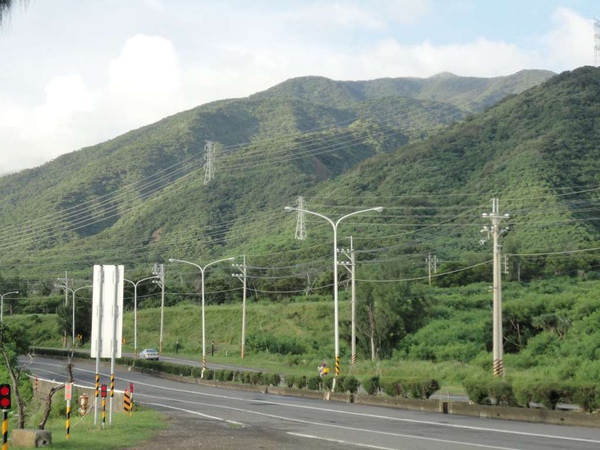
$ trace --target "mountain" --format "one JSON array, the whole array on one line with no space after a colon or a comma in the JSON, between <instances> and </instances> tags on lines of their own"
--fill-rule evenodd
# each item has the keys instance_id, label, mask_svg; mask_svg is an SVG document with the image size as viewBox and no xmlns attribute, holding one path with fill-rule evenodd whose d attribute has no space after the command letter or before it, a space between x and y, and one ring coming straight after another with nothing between
<instances>
[{"instance_id":1,"label":"mountain","mask_svg":"<svg viewBox=\"0 0 600 450\"><path fill-rule=\"evenodd\" d=\"M439 208L463 207L476 194L478 202L495 184L475 181L484 173L494 174L498 164L517 165L502 162L505 140L518 144L518 136L501 124L511 120L503 115L514 104L513 114L523 115L521 100L538 101L537 96L556 85L553 78L540 88L530 88L550 78L551 72L529 71L493 79L462 78L447 73L426 79L395 79L339 82L317 77L296 78L247 98L210 103L170 117L98 145L65 155L40 167L0 178L1 275L43 279L53 278L67 270L85 274L92 264L116 262L139 268L171 257L208 258L227 252L251 254L275 272L277 267L290 257L289 250L297 251L307 262L306 278L328 266L329 247L322 245L313 252L303 248L304 241L290 241L291 217L283 215L283 206L293 204L300 195L310 200L307 206L337 215L373 201L383 202L389 212L375 229L378 244L388 254L405 254L425 249L423 244L412 244L412 250L391 243L386 230L401 228L404 220L416 220L407 226L422 226L438 219ZM216 141L215 178L205 185L205 140ZM397 215L396 201L411 197L410 213ZM483 114L474 116L499 98L523 92ZM316 224L315 234L327 239L326 223ZM431 200L437 196L444 197L441 207ZM534 125L516 122L514 126L528 129ZM447 195L461 196L459 202L448 201ZM451 245L456 255L462 245ZM557 78L577 77L569 74Z\"/></svg>"}]
</instances>

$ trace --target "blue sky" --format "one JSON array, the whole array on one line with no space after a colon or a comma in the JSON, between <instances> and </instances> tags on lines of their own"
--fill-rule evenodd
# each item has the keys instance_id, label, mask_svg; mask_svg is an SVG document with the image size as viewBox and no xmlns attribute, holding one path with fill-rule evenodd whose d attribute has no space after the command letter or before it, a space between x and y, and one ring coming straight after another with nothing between
<instances>
[{"instance_id":1,"label":"blue sky","mask_svg":"<svg viewBox=\"0 0 600 450\"><path fill-rule=\"evenodd\" d=\"M361 80L385 77L428 77L445 70L459 75L487 77L511 74L523 69L545 69L559 72L594 63L594 16L600 16L600 4L591 0L271 0L101 0L31 0L16 8L0 30L0 175L36 166L71 151L109 139L172 114L218 99L248 96L295 76L320 75L339 80Z\"/></svg>"}]
</instances>

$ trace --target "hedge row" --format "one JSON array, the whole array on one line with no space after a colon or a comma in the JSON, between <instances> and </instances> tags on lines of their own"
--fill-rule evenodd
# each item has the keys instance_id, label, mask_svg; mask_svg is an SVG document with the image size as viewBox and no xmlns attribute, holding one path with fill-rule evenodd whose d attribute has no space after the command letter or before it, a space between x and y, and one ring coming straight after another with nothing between
<instances>
[{"instance_id":1,"label":"hedge row","mask_svg":"<svg viewBox=\"0 0 600 450\"><path fill-rule=\"evenodd\" d=\"M386 379L379 380L378 377L371 377L366 385L370 389L364 388L368 391L377 393L380 388L388 395L394 397L409 397L417 399L427 399L441 388L440 387L438 380L429 378L408 378Z\"/></svg>"},{"instance_id":2,"label":"hedge row","mask_svg":"<svg viewBox=\"0 0 600 450\"><path fill-rule=\"evenodd\" d=\"M576 404L586 411L592 411L600 409L600 385L593 383L583 383L572 381L539 381L523 382L514 384L510 382L498 379L471 379L462 383L471 401L480 404L530 407L530 403L538 403L546 408L554 410L558 403L567 403Z\"/></svg>"}]
</instances>

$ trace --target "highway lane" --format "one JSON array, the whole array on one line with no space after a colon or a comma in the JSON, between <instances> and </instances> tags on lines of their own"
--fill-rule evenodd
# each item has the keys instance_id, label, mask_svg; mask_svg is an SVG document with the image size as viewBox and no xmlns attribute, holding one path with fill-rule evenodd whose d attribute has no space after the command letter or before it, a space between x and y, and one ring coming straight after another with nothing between
<instances>
[{"instance_id":1,"label":"highway lane","mask_svg":"<svg viewBox=\"0 0 600 450\"><path fill-rule=\"evenodd\" d=\"M135 384L135 400L163 411L197 418L199 427L209 424L227 424L230 428L250 432L254 429L268 430L282 439L292 436L304 443L304 448L361 448L405 450L514 449L531 450L600 449L600 433L599 429L534 424L409 411L397 409L296 398L208 387L155 378L144 374L118 369L116 373L116 389L128 389L130 381ZM35 375L63 382L66 378L65 361L36 357L28 367ZM77 383L93 386L95 367L93 360L88 363L77 361L74 372ZM109 368L104 365L101 369L103 383L108 384Z\"/></svg>"}]
</instances>

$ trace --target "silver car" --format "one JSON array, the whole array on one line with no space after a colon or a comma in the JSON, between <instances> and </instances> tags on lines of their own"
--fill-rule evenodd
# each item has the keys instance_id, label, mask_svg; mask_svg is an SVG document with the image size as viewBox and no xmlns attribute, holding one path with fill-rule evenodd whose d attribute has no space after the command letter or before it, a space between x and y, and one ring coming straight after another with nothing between
<instances>
[{"instance_id":1,"label":"silver car","mask_svg":"<svg viewBox=\"0 0 600 450\"><path fill-rule=\"evenodd\" d=\"M154 360L158 361L159 359L159 354L157 350L152 348L147 348L149 349L145 349L140 352L139 357L146 360Z\"/></svg>"}]
</instances>

